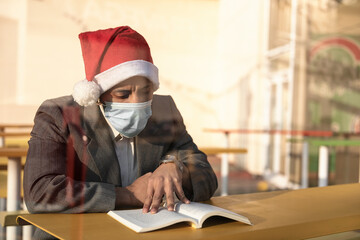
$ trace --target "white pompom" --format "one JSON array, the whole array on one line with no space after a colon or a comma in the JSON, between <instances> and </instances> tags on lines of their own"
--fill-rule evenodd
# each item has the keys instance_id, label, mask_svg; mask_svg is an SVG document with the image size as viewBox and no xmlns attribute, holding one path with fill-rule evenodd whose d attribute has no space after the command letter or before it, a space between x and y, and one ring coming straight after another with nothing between
<instances>
[{"instance_id":1,"label":"white pompom","mask_svg":"<svg viewBox=\"0 0 360 240\"><path fill-rule=\"evenodd\" d=\"M96 103L100 96L100 89L99 85L92 81L88 81L85 79L76 83L73 89L73 93L72 95L74 99L79 105L87 107Z\"/></svg>"}]
</instances>

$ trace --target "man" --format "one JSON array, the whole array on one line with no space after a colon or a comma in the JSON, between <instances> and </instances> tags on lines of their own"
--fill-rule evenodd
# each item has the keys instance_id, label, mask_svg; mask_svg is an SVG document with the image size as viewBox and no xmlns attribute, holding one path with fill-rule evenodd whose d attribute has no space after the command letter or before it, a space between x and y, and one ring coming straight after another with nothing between
<instances>
[{"instance_id":1,"label":"man","mask_svg":"<svg viewBox=\"0 0 360 240\"><path fill-rule=\"evenodd\" d=\"M208 200L217 188L216 177L204 153L199 150L186 130L181 116L170 96L152 95L159 88L158 71L152 60L149 47L144 38L130 27L120 27L79 34L85 66L86 79L75 85L73 95L45 101L39 108L35 117L24 173L24 193L26 206L30 212L61 212L68 213L91 212L106 212L110 210L129 207L142 207L144 212L156 213L164 200L169 210L174 210L175 196L183 202Z\"/></svg>"}]
</instances>

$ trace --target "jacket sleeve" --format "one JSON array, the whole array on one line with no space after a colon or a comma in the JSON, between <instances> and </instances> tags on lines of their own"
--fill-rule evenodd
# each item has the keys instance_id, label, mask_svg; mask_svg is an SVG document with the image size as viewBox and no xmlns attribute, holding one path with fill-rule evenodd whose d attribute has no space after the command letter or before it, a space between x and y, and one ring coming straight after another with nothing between
<instances>
[{"instance_id":1,"label":"jacket sleeve","mask_svg":"<svg viewBox=\"0 0 360 240\"><path fill-rule=\"evenodd\" d=\"M200 151L190 135L189 135L183 122L183 119L172 98L170 99L171 110L175 120L175 136L173 141L170 147L170 151L176 151L178 159L182 161L189 171L192 185L192 190L184 189L186 196L193 201L203 201L207 200L212 197L214 193L218 186L217 179L215 174L212 168L207 159L207 155Z\"/></svg>"},{"instance_id":2,"label":"jacket sleeve","mask_svg":"<svg viewBox=\"0 0 360 240\"><path fill-rule=\"evenodd\" d=\"M88 182L83 178L78 176L84 174L79 169L86 171L87 166L79 160L73 148L69 142L69 133L68 126L64 123L63 108L57 105L56 101L48 100L41 105L36 114L34 122L34 127L31 133L31 138L29 142L29 148L24 171L24 196L26 205L30 213L51 212L78 213L83 212L105 212L115 208L115 186L111 184L94 181L95 182ZM75 159L72 163L72 169L67 164L68 156L72 154Z\"/></svg>"}]
</instances>

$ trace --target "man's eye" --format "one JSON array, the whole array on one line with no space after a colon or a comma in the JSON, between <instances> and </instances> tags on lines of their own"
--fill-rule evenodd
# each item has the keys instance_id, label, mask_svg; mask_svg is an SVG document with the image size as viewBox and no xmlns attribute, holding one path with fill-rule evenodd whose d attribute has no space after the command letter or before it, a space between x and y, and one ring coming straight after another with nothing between
<instances>
[{"instance_id":1,"label":"man's eye","mask_svg":"<svg viewBox=\"0 0 360 240\"><path fill-rule=\"evenodd\" d=\"M143 90L142 93L143 94L147 95L151 92L150 91L148 88L147 90Z\"/></svg>"},{"instance_id":2,"label":"man's eye","mask_svg":"<svg viewBox=\"0 0 360 240\"><path fill-rule=\"evenodd\" d=\"M114 96L121 99L125 99L129 98L130 92L131 91L118 91L114 93Z\"/></svg>"},{"instance_id":3,"label":"man's eye","mask_svg":"<svg viewBox=\"0 0 360 240\"><path fill-rule=\"evenodd\" d=\"M125 94L117 96L122 99L127 99L129 96L129 94Z\"/></svg>"},{"instance_id":4,"label":"man's eye","mask_svg":"<svg viewBox=\"0 0 360 240\"><path fill-rule=\"evenodd\" d=\"M149 94L150 92L150 87L146 87L142 89L141 88L141 92L144 94Z\"/></svg>"}]
</instances>

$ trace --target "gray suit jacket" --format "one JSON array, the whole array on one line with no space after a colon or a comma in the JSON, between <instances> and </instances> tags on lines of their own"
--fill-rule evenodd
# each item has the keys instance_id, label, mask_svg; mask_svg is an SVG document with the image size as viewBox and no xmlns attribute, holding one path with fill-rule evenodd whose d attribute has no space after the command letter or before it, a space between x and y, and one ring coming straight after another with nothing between
<instances>
[{"instance_id":1,"label":"gray suit jacket","mask_svg":"<svg viewBox=\"0 0 360 240\"><path fill-rule=\"evenodd\" d=\"M69 213L90 212L106 212L115 208L115 186L121 186L121 179L119 166L109 126L100 111L98 106L80 107L70 96L45 101L39 108L35 117L24 173L24 193L26 206L30 212L65 212ZM148 172L152 172L158 167L160 158L169 153L177 154L178 158L189 168L193 189L184 189L186 196L195 202L210 199L217 187L217 179L207 159L206 155L199 150L186 130L181 116L171 97L154 95L152 106L153 115L149 120L145 128L135 139L135 159L140 176Z\"/></svg>"}]
</instances>

